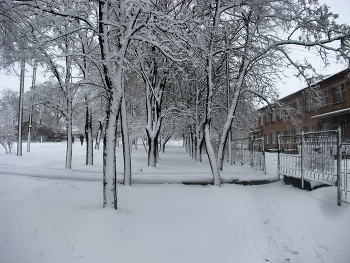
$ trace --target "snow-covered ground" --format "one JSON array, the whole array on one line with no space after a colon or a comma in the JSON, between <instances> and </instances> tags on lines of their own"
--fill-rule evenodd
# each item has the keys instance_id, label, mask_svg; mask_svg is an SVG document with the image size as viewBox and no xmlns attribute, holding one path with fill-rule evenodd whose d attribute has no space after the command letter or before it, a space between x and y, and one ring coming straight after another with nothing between
<instances>
[{"instance_id":1,"label":"snow-covered ground","mask_svg":"<svg viewBox=\"0 0 350 263\"><path fill-rule=\"evenodd\" d=\"M308 263L327 262L350 263L350 205L344 203L340 208L336 203L336 187L322 188L309 192L285 185L282 181L264 185L247 186L224 183L222 187L180 184L183 181L207 181L211 179L209 164L205 158L204 163L195 163L181 147L166 148L166 153L162 154L157 168L148 168L145 151L142 147L133 151L133 187L118 185L118 210L102 209L102 150L95 152L94 166L85 166L84 146L74 144L72 170L64 170L66 143L34 143L29 154L23 144L23 157L0 152L0 263L34 262L144 262L182 262L233 262L242 263L277 262L303 262ZM267 176L247 166L226 165L222 174L225 180L239 179L243 180L276 178L276 154L267 154ZM121 148L118 152L118 180L122 179Z\"/></svg>"}]
</instances>

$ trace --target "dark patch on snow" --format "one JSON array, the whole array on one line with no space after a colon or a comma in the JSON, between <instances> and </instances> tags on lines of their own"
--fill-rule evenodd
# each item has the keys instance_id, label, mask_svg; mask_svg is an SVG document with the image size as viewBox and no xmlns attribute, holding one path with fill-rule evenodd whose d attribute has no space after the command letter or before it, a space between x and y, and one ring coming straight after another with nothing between
<instances>
[{"instance_id":1,"label":"dark patch on snow","mask_svg":"<svg viewBox=\"0 0 350 263\"><path fill-rule=\"evenodd\" d=\"M298 188L301 189L311 191L319 188L331 186L331 185L323 183L319 183L315 184L316 183L306 180L304 180L304 189L302 187L302 182L301 178L297 178L283 175L283 179L285 184L288 185L293 185L293 186Z\"/></svg>"},{"instance_id":2,"label":"dark patch on snow","mask_svg":"<svg viewBox=\"0 0 350 263\"><path fill-rule=\"evenodd\" d=\"M237 180L233 182L234 184L247 185L259 185L268 184L278 181L277 179L267 179L265 180L257 180L243 181Z\"/></svg>"},{"instance_id":3,"label":"dark patch on snow","mask_svg":"<svg viewBox=\"0 0 350 263\"><path fill-rule=\"evenodd\" d=\"M225 184L231 184L250 185L259 185L272 183L277 181L279 181L275 179L257 180L246 180L244 181L236 179L232 179L234 180L224 180L220 183ZM189 185L213 185L213 181L183 181L182 184Z\"/></svg>"},{"instance_id":4,"label":"dark patch on snow","mask_svg":"<svg viewBox=\"0 0 350 263\"><path fill-rule=\"evenodd\" d=\"M200 185L204 186L209 185L213 185L213 181L183 181L182 184L187 185Z\"/></svg>"}]
</instances>

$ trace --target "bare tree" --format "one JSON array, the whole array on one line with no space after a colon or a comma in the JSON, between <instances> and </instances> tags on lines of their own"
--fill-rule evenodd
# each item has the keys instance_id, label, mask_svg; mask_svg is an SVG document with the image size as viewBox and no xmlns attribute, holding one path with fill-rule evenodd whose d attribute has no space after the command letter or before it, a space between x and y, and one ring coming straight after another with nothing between
<instances>
[{"instance_id":1,"label":"bare tree","mask_svg":"<svg viewBox=\"0 0 350 263\"><path fill-rule=\"evenodd\" d=\"M12 148L13 144L16 139L16 123L18 112L17 108L18 106L18 97L17 93L10 90L4 90L1 95L0 104L0 144L5 148L6 154L12 152Z\"/></svg>"}]
</instances>

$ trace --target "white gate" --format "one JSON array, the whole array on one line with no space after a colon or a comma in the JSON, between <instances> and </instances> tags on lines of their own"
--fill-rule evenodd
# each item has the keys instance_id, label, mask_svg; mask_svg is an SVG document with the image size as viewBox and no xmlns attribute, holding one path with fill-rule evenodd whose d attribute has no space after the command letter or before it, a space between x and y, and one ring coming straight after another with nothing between
<instances>
[{"instance_id":1,"label":"white gate","mask_svg":"<svg viewBox=\"0 0 350 263\"><path fill-rule=\"evenodd\" d=\"M311 182L338 186L338 205L341 205L341 201L348 202L350 163L348 168L347 160L348 152L350 155L350 144L345 144L341 145L340 138L340 129L338 130L324 131L307 133L303 133L299 135L291 135L279 136L278 172L279 176L287 176L301 179L301 185L303 189L305 180Z\"/></svg>"}]
</instances>

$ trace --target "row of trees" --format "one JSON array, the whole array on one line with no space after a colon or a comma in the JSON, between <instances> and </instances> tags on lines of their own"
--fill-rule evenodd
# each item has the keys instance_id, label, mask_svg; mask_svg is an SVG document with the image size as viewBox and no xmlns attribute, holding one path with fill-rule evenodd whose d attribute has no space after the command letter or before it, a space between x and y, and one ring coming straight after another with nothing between
<instances>
[{"instance_id":1,"label":"row of trees","mask_svg":"<svg viewBox=\"0 0 350 263\"><path fill-rule=\"evenodd\" d=\"M223 168L224 150L233 126L238 130L244 128L254 107L263 100L269 102L277 97L275 83L287 67L295 67L298 76L306 77L314 72L308 61L294 61L290 55L291 47L300 46L317 51L327 65L328 51L336 52L341 57L349 60L349 26L335 24L336 16L329 11L328 7L318 5L317 1L293 0L129 0L70 0L11 1L3 0L0 8L2 41L1 46L2 67L7 67L22 59L36 60L52 77L52 81L35 88L36 104L44 104L61 112L66 122L68 138L66 168L70 168L72 152L71 141L72 122L75 103L84 103L86 115L86 135L92 146L92 131L104 123L103 146L103 184L104 206L117 208L116 165L117 124L120 115L122 127L126 183L131 183L131 166L129 138L133 140L139 138L145 129L148 142L148 166L156 166L159 138L165 143L172 136L182 136L191 143L191 153L196 160L200 160L204 144L208 155L215 185L220 185L220 172ZM214 140L220 143L216 150L212 144Z\"/></svg>"}]
</instances>

